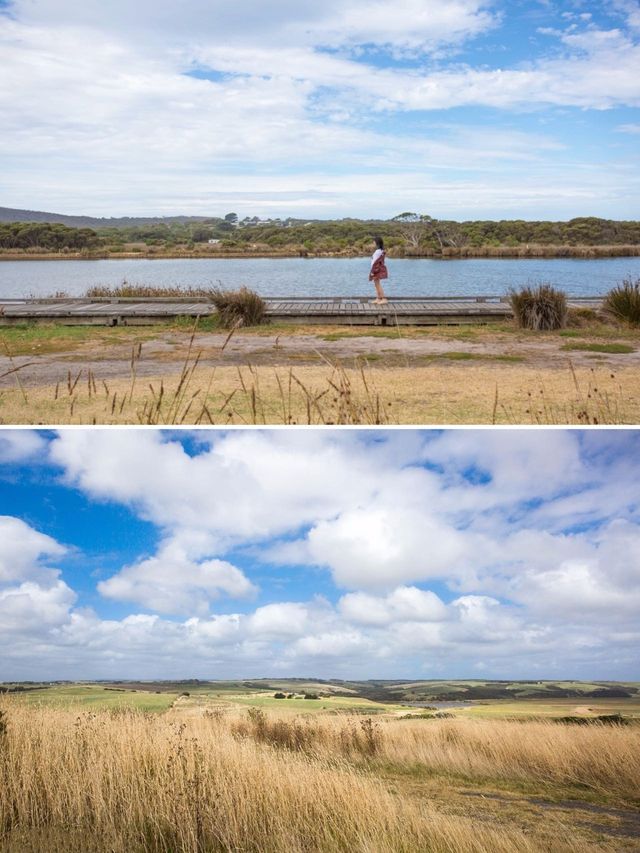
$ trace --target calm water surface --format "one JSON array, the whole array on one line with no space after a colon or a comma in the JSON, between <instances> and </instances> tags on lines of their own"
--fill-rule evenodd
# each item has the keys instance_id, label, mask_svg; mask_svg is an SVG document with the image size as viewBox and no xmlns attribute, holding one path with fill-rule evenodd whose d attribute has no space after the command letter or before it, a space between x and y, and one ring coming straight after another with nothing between
<instances>
[{"instance_id":1,"label":"calm water surface","mask_svg":"<svg viewBox=\"0 0 640 853\"><path fill-rule=\"evenodd\" d=\"M120 285L125 279L128 283L161 286L210 286L219 284L228 289L244 285L265 296L348 296L373 294L373 286L368 282L369 260L364 258L351 259L160 259L77 261L0 261L0 297L44 296L63 290L71 296L80 296L92 285ZM575 296L600 295L629 276L640 278L640 257L590 260L568 259L471 259L448 261L427 259L388 260L390 279L385 287L390 295L402 296L479 295L503 295L511 287L517 287L530 283L549 282Z\"/></svg>"}]
</instances>

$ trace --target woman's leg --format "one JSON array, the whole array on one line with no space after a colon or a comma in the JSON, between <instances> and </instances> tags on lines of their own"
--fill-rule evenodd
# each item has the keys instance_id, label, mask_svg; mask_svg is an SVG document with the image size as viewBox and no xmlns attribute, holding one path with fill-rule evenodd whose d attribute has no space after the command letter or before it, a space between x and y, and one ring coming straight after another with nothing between
<instances>
[{"instance_id":1,"label":"woman's leg","mask_svg":"<svg viewBox=\"0 0 640 853\"><path fill-rule=\"evenodd\" d=\"M387 300L383 289L379 279L374 279L374 283L377 295L377 300L386 302Z\"/></svg>"}]
</instances>

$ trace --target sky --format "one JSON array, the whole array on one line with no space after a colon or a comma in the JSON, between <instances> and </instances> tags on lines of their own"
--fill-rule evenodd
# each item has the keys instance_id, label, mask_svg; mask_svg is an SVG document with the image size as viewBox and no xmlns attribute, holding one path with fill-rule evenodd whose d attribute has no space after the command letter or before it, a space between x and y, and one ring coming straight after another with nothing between
<instances>
[{"instance_id":1,"label":"sky","mask_svg":"<svg viewBox=\"0 0 640 853\"><path fill-rule=\"evenodd\" d=\"M46 431L0 429L0 681L120 678L245 678L285 676L337 678L564 678L637 680L640 645L640 432L611 430L280 430L178 431L89 429Z\"/></svg>"},{"instance_id":2,"label":"sky","mask_svg":"<svg viewBox=\"0 0 640 853\"><path fill-rule=\"evenodd\" d=\"M359 0L247 0L236 4L220 0L0 0L1 206L100 216L181 214L319 218L388 218L407 210L442 218L566 219L589 215L618 219L636 218L640 184L640 2L636 0Z\"/></svg>"}]
</instances>

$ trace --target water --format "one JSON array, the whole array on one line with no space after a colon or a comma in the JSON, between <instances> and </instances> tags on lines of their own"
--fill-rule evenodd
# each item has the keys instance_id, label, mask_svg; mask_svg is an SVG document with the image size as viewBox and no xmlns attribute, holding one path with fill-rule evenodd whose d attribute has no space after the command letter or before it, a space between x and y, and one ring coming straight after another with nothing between
<instances>
[{"instance_id":1,"label":"water","mask_svg":"<svg viewBox=\"0 0 640 853\"><path fill-rule=\"evenodd\" d=\"M82 296L91 285L120 285L125 280L132 284L164 286L221 286L232 289L244 285L265 296L345 296L373 294L373 285L368 282L369 260L365 258L345 259L296 259L157 259L78 261L0 261L0 297L45 296L62 290L72 296ZM601 295L627 277L640 278L640 257L602 259L470 259L450 261L427 259L388 259L390 279L384 286L391 296L503 295L512 287L516 288L529 283L549 282L573 296Z\"/></svg>"}]
</instances>

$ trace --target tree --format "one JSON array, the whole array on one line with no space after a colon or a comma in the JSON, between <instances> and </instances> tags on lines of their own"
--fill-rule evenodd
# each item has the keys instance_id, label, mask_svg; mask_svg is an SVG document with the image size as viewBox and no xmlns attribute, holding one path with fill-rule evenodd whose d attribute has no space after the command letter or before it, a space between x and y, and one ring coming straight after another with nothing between
<instances>
[{"instance_id":1,"label":"tree","mask_svg":"<svg viewBox=\"0 0 640 853\"><path fill-rule=\"evenodd\" d=\"M458 223L454 221L442 221L434 219L429 216L425 216L421 219L426 225L428 231L437 241L441 250L447 247L460 247L464 245L468 242L468 238Z\"/></svg>"},{"instance_id":2,"label":"tree","mask_svg":"<svg viewBox=\"0 0 640 853\"><path fill-rule=\"evenodd\" d=\"M237 226L238 222L238 216L237 214L232 212L225 215L224 220L228 223L234 226Z\"/></svg>"},{"instance_id":3,"label":"tree","mask_svg":"<svg viewBox=\"0 0 640 853\"><path fill-rule=\"evenodd\" d=\"M399 214L392 218L391 221L404 223L407 222L419 222L423 217L416 213L407 211Z\"/></svg>"}]
</instances>

